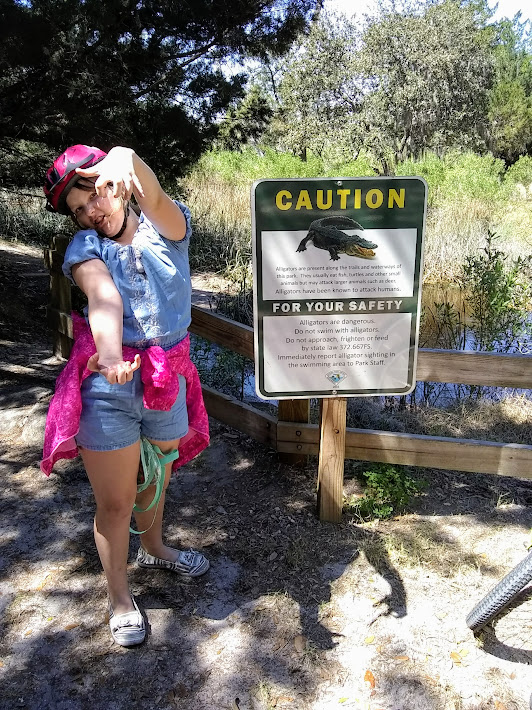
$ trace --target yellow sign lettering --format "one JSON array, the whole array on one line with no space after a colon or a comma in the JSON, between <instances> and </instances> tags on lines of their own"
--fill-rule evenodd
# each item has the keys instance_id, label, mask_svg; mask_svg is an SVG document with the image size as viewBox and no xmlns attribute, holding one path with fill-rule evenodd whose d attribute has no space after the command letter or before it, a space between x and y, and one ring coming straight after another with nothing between
<instances>
[{"instance_id":1,"label":"yellow sign lettering","mask_svg":"<svg viewBox=\"0 0 532 710\"><path fill-rule=\"evenodd\" d=\"M399 208L404 208L405 196L405 189L401 188L398 193L396 189L390 188L388 196L388 208L393 208L395 203Z\"/></svg>"},{"instance_id":2,"label":"yellow sign lettering","mask_svg":"<svg viewBox=\"0 0 532 710\"><path fill-rule=\"evenodd\" d=\"M366 204L370 209L375 209L381 206L383 202L383 194L381 190L377 189L372 189L367 192L366 197Z\"/></svg>"},{"instance_id":3,"label":"yellow sign lettering","mask_svg":"<svg viewBox=\"0 0 532 710\"><path fill-rule=\"evenodd\" d=\"M359 210L364 208L377 209L384 205L389 209L399 208L404 210L406 197L406 188L395 189L391 187L384 191L378 188L373 188L366 191L360 188L346 189L319 189L313 190L303 189L293 193L288 190L280 190L275 195L275 204L278 210L284 211L291 210L345 210L352 209Z\"/></svg>"},{"instance_id":4,"label":"yellow sign lettering","mask_svg":"<svg viewBox=\"0 0 532 710\"><path fill-rule=\"evenodd\" d=\"M292 196L290 192L286 190L282 190L276 194L276 205L279 210L289 210L292 206L292 202L287 200L291 200Z\"/></svg>"},{"instance_id":5,"label":"yellow sign lettering","mask_svg":"<svg viewBox=\"0 0 532 710\"><path fill-rule=\"evenodd\" d=\"M340 209L346 209L347 207L347 197L351 192L351 190L347 189L343 189L341 190L337 190L337 195L341 196L340 197Z\"/></svg>"},{"instance_id":6,"label":"yellow sign lettering","mask_svg":"<svg viewBox=\"0 0 532 710\"><path fill-rule=\"evenodd\" d=\"M311 200L309 194L307 190L301 190L299 194L295 209L298 210L303 209L301 208L312 210L312 205Z\"/></svg>"},{"instance_id":7,"label":"yellow sign lettering","mask_svg":"<svg viewBox=\"0 0 532 710\"><path fill-rule=\"evenodd\" d=\"M333 201L332 190L326 190L327 198L326 204L324 201L324 190L317 190L316 197L316 204L318 208L322 210L331 209Z\"/></svg>"}]
</instances>

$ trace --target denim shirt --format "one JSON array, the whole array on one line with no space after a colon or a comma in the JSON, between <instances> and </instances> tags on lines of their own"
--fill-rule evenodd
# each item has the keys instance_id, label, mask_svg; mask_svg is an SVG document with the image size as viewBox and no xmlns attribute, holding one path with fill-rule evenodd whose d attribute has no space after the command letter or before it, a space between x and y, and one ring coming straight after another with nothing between
<instances>
[{"instance_id":1,"label":"denim shirt","mask_svg":"<svg viewBox=\"0 0 532 710\"><path fill-rule=\"evenodd\" d=\"M72 268L75 264L92 259L101 259L106 265L123 301L123 344L144 349L157 344L167 350L184 338L191 320L191 288L188 249L191 233L190 212L186 206L176 201L186 219L186 234L182 241L168 240L160 235L150 221L141 213L138 227L130 245L121 245L108 238L100 238L94 230L83 230L76 233L66 251L62 272L72 281ZM84 314L87 319L87 307Z\"/></svg>"}]
</instances>

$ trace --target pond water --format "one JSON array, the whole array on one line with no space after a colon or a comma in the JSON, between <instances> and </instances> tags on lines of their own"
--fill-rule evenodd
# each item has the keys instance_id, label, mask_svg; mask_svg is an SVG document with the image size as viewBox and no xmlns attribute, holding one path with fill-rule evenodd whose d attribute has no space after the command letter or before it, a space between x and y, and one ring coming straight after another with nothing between
<instances>
[{"instance_id":1,"label":"pond water","mask_svg":"<svg viewBox=\"0 0 532 710\"><path fill-rule=\"evenodd\" d=\"M469 305L462 290L458 286L451 284L425 284L422 290L422 311L420 328L419 343L419 348L435 348L459 350L476 350L474 334L465 327L471 323L471 314Z\"/></svg>"},{"instance_id":2,"label":"pond water","mask_svg":"<svg viewBox=\"0 0 532 710\"><path fill-rule=\"evenodd\" d=\"M422 291L422 312L419 343L419 348L435 348L465 350L477 350L475 336L471 329L472 323L471 310L464 293L458 286L451 284L425 284ZM520 352L524 354L532 354L532 339L525 337L516 348L513 342L504 343L494 351L501 352ZM532 311L527 318L528 323L532 324Z\"/></svg>"},{"instance_id":3,"label":"pond water","mask_svg":"<svg viewBox=\"0 0 532 710\"><path fill-rule=\"evenodd\" d=\"M478 349L474 333L466 326L471 326L471 312L463 291L454 284L425 284L422 291L422 317L419 341L419 348L435 348L473 351ZM475 387L465 385L419 382L410 397L413 401L426 403L435 406L444 407L456 402L473 398L478 399L501 400L509 394L525 394L531 396L530 390L524 390L490 387ZM509 341L507 350L527 355L532 353L532 338L526 337L516 346ZM526 320L532 325L532 311ZM505 347L497 349L507 351ZM450 309L445 304L450 304Z\"/></svg>"}]
</instances>

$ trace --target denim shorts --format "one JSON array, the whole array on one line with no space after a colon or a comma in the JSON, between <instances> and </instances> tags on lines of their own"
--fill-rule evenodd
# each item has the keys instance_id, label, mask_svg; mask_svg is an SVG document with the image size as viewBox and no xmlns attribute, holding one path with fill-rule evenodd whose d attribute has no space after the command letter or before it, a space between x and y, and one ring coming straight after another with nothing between
<instances>
[{"instance_id":1,"label":"denim shorts","mask_svg":"<svg viewBox=\"0 0 532 710\"><path fill-rule=\"evenodd\" d=\"M123 385L111 384L100 374L94 373L85 379L81 386L82 406L79 432L76 438L76 444L89 450L102 451L109 451L127 447L139 440L141 435L160 441L169 441L183 437L188 432L188 420L186 404L186 383L184 377L179 374L179 393L175 402L170 411L150 410L143 407L143 386L139 369L133 373L133 379Z\"/></svg>"}]
</instances>

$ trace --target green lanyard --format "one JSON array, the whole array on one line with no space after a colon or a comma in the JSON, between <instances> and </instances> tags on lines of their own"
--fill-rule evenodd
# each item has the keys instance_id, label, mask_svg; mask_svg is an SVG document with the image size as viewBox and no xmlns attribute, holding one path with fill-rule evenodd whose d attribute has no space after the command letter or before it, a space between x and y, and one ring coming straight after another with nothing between
<instances>
[{"instance_id":1,"label":"green lanyard","mask_svg":"<svg viewBox=\"0 0 532 710\"><path fill-rule=\"evenodd\" d=\"M164 487L165 475L165 465L170 462L176 460L179 456L177 448L164 456L159 447L149 442L147 438L141 436L141 460L144 477L143 482L138 484L137 489L137 493L141 493L151 485L155 484L155 491L153 499L147 508L143 509L134 504L133 511L142 513L146 512L155 506L154 517L150 527L143 531L139 531L129 528L131 533L140 535L148 531L152 526L157 514L157 511Z\"/></svg>"}]
</instances>

